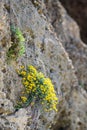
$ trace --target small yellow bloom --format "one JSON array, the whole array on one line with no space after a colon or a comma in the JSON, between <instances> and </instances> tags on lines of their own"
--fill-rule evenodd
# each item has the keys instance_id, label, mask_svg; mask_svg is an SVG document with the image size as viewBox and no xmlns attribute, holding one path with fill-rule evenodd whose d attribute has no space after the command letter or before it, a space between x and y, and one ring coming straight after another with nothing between
<instances>
[{"instance_id":1,"label":"small yellow bloom","mask_svg":"<svg viewBox=\"0 0 87 130\"><path fill-rule=\"evenodd\" d=\"M35 66L34 68L31 64L31 66L28 66L29 70L35 74L37 73L37 70L35 68Z\"/></svg>"},{"instance_id":2,"label":"small yellow bloom","mask_svg":"<svg viewBox=\"0 0 87 130\"><path fill-rule=\"evenodd\" d=\"M20 67L20 69L24 69L25 68L22 64Z\"/></svg>"},{"instance_id":3,"label":"small yellow bloom","mask_svg":"<svg viewBox=\"0 0 87 130\"><path fill-rule=\"evenodd\" d=\"M29 84L29 82L27 81L23 81L23 85L28 86Z\"/></svg>"},{"instance_id":4,"label":"small yellow bloom","mask_svg":"<svg viewBox=\"0 0 87 130\"><path fill-rule=\"evenodd\" d=\"M23 76L27 75L26 74L26 71L22 71L19 73Z\"/></svg>"},{"instance_id":5,"label":"small yellow bloom","mask_svg":"<svg viewBox=\"0 0 87 130\"><path fill-rule=\"evenodd\" d=\"M29 73L27 76L27 80L31 81L33 78Z\"/></svg>"},{"instance_id":6,"label":"small yellow bloom","mask_svg":"<svg viewBox=\"0 0 87 130\"><path fill-rule=\"evenodd\" d=\"M24 96L21 97L22 102L26 102L27 100L28 99Z\"/></svg>"}]
</instances>

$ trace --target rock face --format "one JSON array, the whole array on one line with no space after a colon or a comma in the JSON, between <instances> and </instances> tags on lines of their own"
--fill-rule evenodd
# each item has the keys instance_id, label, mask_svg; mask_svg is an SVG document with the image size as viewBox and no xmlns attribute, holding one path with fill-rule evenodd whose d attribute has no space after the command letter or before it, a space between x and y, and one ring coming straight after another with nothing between
<instances>
[{"instance_id":1,"label":"rock face","mask_svg":"<svg viewBox=\"0 0 87 130\"><path fill-rule=\"evenodd\" d=\"M80 27L81 37L83 41L87 44L87 24L86 26L87 18L87 1L85 0L72 0L74 1L70 0L64 0L66 1L61 0L60 1L64 6L68 12L77 22Z\"/></svg>"},{"instance_id":2,"label":"rock face","mask_svg":"<svg viewBox=\"0 0 87 130\"><path fill-rule=\"evenodd\" d=\"M65 10L58 1L51 1L53 2L49 2L46 4L48 12L48 16L50 17L50 21L52 24L54 28L57 35L61 41L64 47L68 53L70 58L71 59L72 59L73 64L75 68L76 74L78 78L79 82L79 86L80 85L86 89L87 91L87 79L86 81L87 73L87 64L86 66L87 60L87 46L81 41L79 32L79 28L76 23L67 13Z\"/></svg>"},{"instance_id":3,"label":"rock face","mask_svg":"<svg viewBox=\"0 0 87 130\"><path fill-rule=\"evenodd\" d=\"M68 19L65 19L64 13L66 13L62 6L61 6L59 2L52 2L52 1L45 3L38 1L37 4L33 1L25 0L10 0L12 1L6 0L1 0L0 3L0 61L0 130L87 130L87 103L86 98L87 100L86 92L80 87L78 83L78 78L80 82L81 81L86 82L85 77L84 79L75 74L75 70L80 62L78 56L82 51L82 54L87 52L86 47L79 38L78 28L75 22L67 15L66 15ZM16 112L14 107L16 104L19 97L21 91L23 87L21 81L16 72L20 65L24 65L26 66L30 64L35 66L39 71L43 72L46 76L51 78L53 83L55 87L56 92L59 99L58 112L50 112L46 113L46 112L41 113L39 106L37 109L30 106L26 108L22 108ZM17 60L12 59L12 60L9 64L6 59L6 55L8 50L11 45L11 39L12 39L11 35L10 26L13 25L19 27L23 33L26 41L25 43L26 49L26 53L22 56L17 58ZM73 41L74 46L70 45L65 38L65 32L68 31L67 35L67 39L70 40L70 38L74 39L74 37L77 37L77 41ZM77 59L72 60L72 54L74 54L73 47L76 47L75 55ZM57 6L57 12L56 17L52 14L56 12L54 4L58 5ZM67 27L68 20L73 23ZM74 63L78 58L77 64L76 66ZM81 75L85 71L86 76L86 71L81 70ZM69 47L69 51L63 48ZM74 31L72 34L72 28L75 27L73 30ZM69 53L71 48L73 52ZM71 54L70 58L67 53ZM60 22L64 22L65 26ZM62 19L64 21L61 21L61 17ZM81 50L79 49L81 45ZM75 67L74 70L73 64ZM56 18L58 15L58 19ZM56 24L55 22L56 19Z\"/></svg>"}]
</instances>

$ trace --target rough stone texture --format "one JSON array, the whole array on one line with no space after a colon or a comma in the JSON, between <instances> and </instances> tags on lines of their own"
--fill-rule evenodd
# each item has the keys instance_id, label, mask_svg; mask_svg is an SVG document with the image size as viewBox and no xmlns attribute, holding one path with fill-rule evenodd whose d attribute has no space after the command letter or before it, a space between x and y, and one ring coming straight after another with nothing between
<instances>
[{"instance_id":1,"label":"rough stone texture","mask_svg":"<svg viewBox=\"0 0 87 130\"><path fill-rule=\"evenodd\" d=\"M50 17L49 21L51 22L54 28L56 33L57 33L57 35L61 41L64 47L68 53L70 58L71 59L72 59L73 64L75 68L76 74L78 78L79 82L79 86L80 85L85 88L86 91L87 89L87 77L86 79L87 75L87 45L86 45L81 41L79 32L79 28L75 21L69 16L65 10L58 1L55 0L55 3L54 1L50 1L47 3L46 4L48 12L47 14L48 18Z\"/></svg>"},{"instance_id":2,"label":"rough stone texture","mask_svg":"<svg viewBox=\"0 0 87 130\"><path fill-rule=\"evenodd\" d=\"M87 44L87 23L86 25L87 21L87 0L60 0L60 1L66 9L70 15L71 16L73 17L80 27L81 37L83 41Z\"/></svg>"},{"instance_id":3,"label":"rough stone texture","mask_svg":"<svg viewBox=\"0 0 87 130\"><path fill-rule=\"evenodd\" d=\"M57 119L58 120L55 126L54 125L54 130L62 130L60 129L65 130L86 130L87 128L86 124L87 120L87 114L86 116L87 111L86 106L87 108L87 102L86 98L87 98L86 94L84 94L81 90L80 92L74 91L70 94L71 95L62 99L59 105L59 110L60 110L58 114ZM84 110L86 111L83 111Z\"/></svg>"},{"instance_id":4,"label":"rough stone texture","mask_svg":"<svg viewBox=\"0 0 87 130\"><path fill-rule=\"evenodd\" d=\"M46 15L45 17L43 13L38 13L37 8L31 1L27 0L12 0L10 1L8 0L0 1L0 130L62 130L86 130L87 128L87 117L86 119L87 111L87 103L86 99L87 99L86 93L82 88L81 90L78 84L78 80L76 77L74 68L70 59L62 44L63 43L65 43L65 38L61 41L60 37L64 37L64 36L61 31L66 29L61 23L59 26L59 33L58 37L57 37L51 24L49 23L52 21L47 21ZM28 65L28 64L36 66L37 69L43 72L46 76L51 78L54 84L57 95L59 98L58 113L52 112L50 113L40 112L40 106L37 107L37 109L31 106L15 111L14 108L19 97L21 91L23 87L21 83L21 79L17 76L16 69L21 65ZM11 44L10 25L11 24L15 25L20 28L24 35L26 40L25 44L26 46L26 53L16 61L13 60L11 63L7 64L6 59L6 53ZM43 4L43 11L45 7L45 4ZM70 35L68 34L67 38ZM58 8L60 9L59 5Z\"/></svg>"}]
</instances>

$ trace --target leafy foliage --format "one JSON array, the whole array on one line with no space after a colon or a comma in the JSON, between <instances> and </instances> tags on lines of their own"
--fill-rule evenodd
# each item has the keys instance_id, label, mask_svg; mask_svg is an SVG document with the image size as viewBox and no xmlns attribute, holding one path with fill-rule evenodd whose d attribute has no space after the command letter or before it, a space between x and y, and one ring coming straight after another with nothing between
<instances>
[{"instance_id":1,"label":"leafy foliage","mask_svg":"<svg viewBox=\"0 0 87 130\"><path fill-rule=\"evenodd\" d=\"M17 28L13 26L11 26L11 46L8 50L7 54L7 58L8 60L11 59L15 58L16 59L18 57L23 55L25 51L25 44L24 46L25 38L24 39L23 35L19 28Z\"/></svg>"},{"instance_id":2,"label":"leafy foliage","mask_svg":"<svg viewBox=\"0 0 87 130\"><path fill-rule=\"evenodd\" d=\"M22 83L24 87L23 91L22 92L20 97L20 101L18 103L17 108L23 107L27 107L30 103L31 105L31 103L37 105L35 104L42 105L43 110L48 111L53 110L57 111L56 104L57 106L58 100L58 99L55 92L54 87L50 79L48 78L44 78L46 77L42 74L44 73L39 72L34 68L36 67L30 66L29 65L25 71L25 67L23 66L21 66L20 70L17 70L18 75L22 77Z\"/></svg>"}]
</instances>

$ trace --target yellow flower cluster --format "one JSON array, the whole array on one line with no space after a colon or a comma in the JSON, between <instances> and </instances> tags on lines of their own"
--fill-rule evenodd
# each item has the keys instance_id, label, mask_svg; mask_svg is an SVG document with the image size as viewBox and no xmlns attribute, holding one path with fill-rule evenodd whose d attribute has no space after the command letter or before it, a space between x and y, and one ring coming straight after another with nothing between
<instances>
[{"instance_id":1,"label":"yellow flower cluster","mask_svg":"<svg viewBox=\"0 0 87 130\"><path fill-rule=\"evenodd\" d=\"M21 96L21 100L22 104L28 105L33 102L34 102L35 105L36 101L38 103L43 106L43 107L46 111L53 110L57 111L57 108L56 107L58 103L58 99L55 92L54 87L50 79L48 78L44 78L46 77L42 74L44 73L39 72L34 68L36 67L30 66L29 65L25 71L25 67L23 66L22 66L19 68L21 69L16 72L20 75L19 76L23 77L22 78L22 82L24 86L24 88Z\"/></svg>"}]
</instances>

